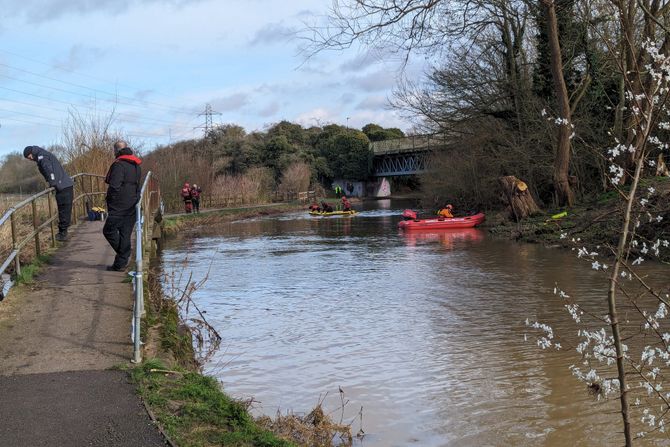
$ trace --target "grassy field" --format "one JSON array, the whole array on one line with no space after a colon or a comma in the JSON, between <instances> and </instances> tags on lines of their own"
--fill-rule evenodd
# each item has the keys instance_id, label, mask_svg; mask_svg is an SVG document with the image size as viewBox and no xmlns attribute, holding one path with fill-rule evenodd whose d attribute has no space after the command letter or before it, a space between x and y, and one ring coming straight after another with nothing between
<instances>
[{"instance_id":1,"label":"grassy field","mask_svg":"<svg viewBox=\"0 0 670 447\"><path fill-rule=\"evenodd\" d=\"M17 194L6 194L0 193L0 215L4 214L5 211L13 205L30 196L25 194L21 195Z\"/></svg>"}]
</instances>

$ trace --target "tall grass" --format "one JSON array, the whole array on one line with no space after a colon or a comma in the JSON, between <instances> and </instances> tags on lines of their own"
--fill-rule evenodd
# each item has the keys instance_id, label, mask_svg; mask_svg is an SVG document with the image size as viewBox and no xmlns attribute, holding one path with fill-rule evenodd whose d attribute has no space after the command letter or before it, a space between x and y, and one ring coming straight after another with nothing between
<instances>
[{"instance_id":1,"label":"tall grass","mask_svg":"<svg viewBox=\"0 0 670 447\"><path fill-rule=\"evenodd\" d=\"M23 241L33 230L33 221L32 206L28 205L20 209L14 213L14 218L16 225L16 236L17 242ZM3 225L0 225L0 263L3 263L13 249L13 243L11 225L11 220L8 219ZM43 196L36 200L36 208L37 224L40 225L48 219L49 215L48 196ZM32 262L35 258L36 253L35 246L35 241L32 237L21 251L19 259L22 265L26 265ZM12 196L4 195L3 199L0 203L0 217L12 206L27 197ZM48 250L51 244L50 231L49 226L40 232L40 249L43 254ZM8 273L14 273L14 263L8 268ZM54 199L53 211L56 215L56 207Z\"/></svg>"}]
</instances>

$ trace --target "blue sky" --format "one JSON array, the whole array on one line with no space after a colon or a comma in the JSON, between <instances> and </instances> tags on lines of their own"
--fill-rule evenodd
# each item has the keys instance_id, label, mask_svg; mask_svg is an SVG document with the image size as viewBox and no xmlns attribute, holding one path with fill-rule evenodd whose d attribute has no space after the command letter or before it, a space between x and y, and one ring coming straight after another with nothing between
<instances>
[{"instance_id":1,"label":"blue sky","mask_svg":"<svg viewBox=\"0 0 670 447\"><path fill-rule=\"evenodd\" d=\"M409 128L410 124L388 106L387 99L391 96L401 65L397 58L387 56L384 61L362 48L353 48L344 52L324 52L306 61L298 52L300 42L293 33L326 13L332 0L293 0L286 2L264 0L0 0L0 156L32 144L45 146L60 142L63 125L70 109L87 116L106 116L114 109L115 126L147 149L174 140L199 136L203 131L194 128L205 123L201 113L208 102L220 114L214 117L214 123L237 123L252 131L284 119L307 125L338 123L358 127L373 121L387 127ZM404 70L408 77L419 77L421 68L412 63Z\"/></svg>"}]
</instances>

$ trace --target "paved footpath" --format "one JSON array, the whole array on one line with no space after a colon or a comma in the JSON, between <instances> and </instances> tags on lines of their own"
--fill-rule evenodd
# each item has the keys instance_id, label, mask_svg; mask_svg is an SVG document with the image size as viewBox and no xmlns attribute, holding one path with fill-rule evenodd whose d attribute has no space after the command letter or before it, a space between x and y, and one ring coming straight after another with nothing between
<instances>
[{"instance_id":1,"label":"paved footpath","mask_svg":"<svg viewBox=\"0 0 670 447\"><path fill-rule=\"evenodd\" d=\"M15 289L0 304L0 446L5 447L152 446L165 446L165 441L151 421L125 372L109 369L128 364L132 356L130 336L132 305L132 285L124 282L125 273L105 271L105 267L113 262L113 251L102 237L102 222L85 222L78 226L68 242L56 251L51 263L37 279L36 287Z\"/></svg>"}]
</instances>

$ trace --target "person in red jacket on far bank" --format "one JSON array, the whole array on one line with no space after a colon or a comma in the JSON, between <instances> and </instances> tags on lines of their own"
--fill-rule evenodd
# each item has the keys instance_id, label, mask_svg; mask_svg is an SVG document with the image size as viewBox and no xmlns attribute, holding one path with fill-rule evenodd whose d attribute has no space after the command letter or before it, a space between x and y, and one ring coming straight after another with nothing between
<instances>
[{"instance_id":1,"label":"person in red jacket on far bank","mask_svg":"<svg viewBox=\"0 0 670 447\"><path fill-rule=\"evenodd\" d=\"M191 198L193 206L193 212L195 213L199 213L200 198L202 191L202 189L195 184L193 184L191 188Z\"/></svg>"},{"instance_id":2,"label":"person in red jacket on far bank","mask_svg":"<svg viewBox=\"0 0 670 447\"><path fill-rule=\"evenodd\" d=\"M185 213L189 214L190 213L192 212L192 202L191 189L189 183L184 183L184 185L180 192L180 194L184 202L185 208Z\"/></svg>"}]
</instances>

